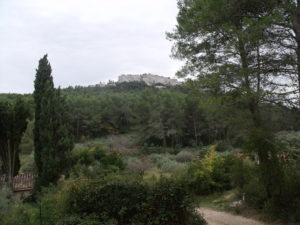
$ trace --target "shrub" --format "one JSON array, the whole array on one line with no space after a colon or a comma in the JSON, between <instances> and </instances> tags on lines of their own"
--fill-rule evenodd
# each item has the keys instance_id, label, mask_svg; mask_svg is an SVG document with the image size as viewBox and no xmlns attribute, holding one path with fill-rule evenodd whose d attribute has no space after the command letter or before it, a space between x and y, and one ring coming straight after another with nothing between
<instances>
[{"instance_id":1,"label":"shrub","mask_svg":"<svg viewBox=\"0 0 300 225\"><path fill-rule=\"evenodd\" d=\"M152 160L162 172L168 173L172 173L177 172L184 169L185 167L185 165L174 160L175 158L175 156L168 153L164 153L166 154L152 154L150 157Z\"/></svg>"},{"instance_id":2,"label":"shrub","mask_svg":"<svg viewBox=\"0 0 300 225\"><path fill-rule=\"evenodd\" d=\"M146 191L144 187L139 184L135 183L128 184L123 182L114 182L105 184L88 180L79 180L70 187L67 199L67 213L71 215L78 215L82 218L94 215L96 221L104 221L110 219L116 220L118 224L129 224L137 214L145 197Z\"/></svg>"},{"instance_id":3,"label":"shrub","mask_svg":"<svg viewBox=\"0 0 300 225\"><path fill-rule=\"evenodd\" d=\"M1 224L6 225L25 225L23 224L29 225L33 225L38 224L37 221L34 220L34 214L38 213L37 212L37 209L28 204L17 204L8 212L9 213L2 216L2 220L0 219Z\"/></svg>"},{"instance_id":4,"label":"shrub","mask_svg":"<svg viewBox=\"0 0 300 225\"><path fill-rule=\"evenodd\" d=\"M233 162L231 172L231 178L233 186L238 188L241 190L243 190L246 184L248 184L250 180L255 178L256 175L257 177L257 172L258 172L255 167L253 162L247 159L236 158L236 156L233 160Z\"/></svg>"},{"instance_id":5,"label":"shrub","mask_svg":"<svg viewBox=\"0 0 300 225\"><path fill-rule=\"evenodd\" d=\"M12 191L8 187L4 185L4 186L0 188L0 201L1 199L0 204L1 202L0 206L0 210L1 208L0 212L5 212L5 209L9 209L10 205L11 204L16 200L13 197Z\"/></svg>"},{"instance_id":6,"label":"shrub","mask_svg":"<svg viewBox=\"0 0 300 225\"><path fill-rule=\"evenodd\" d=\"M89 149L77 149L73 151L71 156L73 164L71 171L72 178L73 177L85 176L91 178L98 178L107 174L117 172L125 169L125 164L119 154L112 152L106 152L102 149L93 147Z\"/></svg>"},{"instance_id":7,"label":"shrub","mask_svg":"<svg viewBox=\"0 0 300 225\"><path fill-rule=\"evenodd\" d=\"M243 189L242 190L245 194L245 199L248 205L249 205L257 209L261 210L264 208L265 202L267 198L266 196L266 192L263 186L256 177L255 179L251 179L245 184Z\"/></svg>"},{"instance_id":8,"label":"shrub","mask_svg":"<svg viewBox=\"0 0 300 225\"><path fill-rule=\"evenodd\" d=\"M215 152L214 148L210 148L209 152L205 155L203 159L196 161L190 165L186 172L180 176L182 180L187 183L192 192L194 192L197 194L207 194L212 193L216 191L222 191L227 190L231 188L231 170L232 165L231 161L229 157L222 158Z\"/></svg>"},{"instance_id":9,"label":"shrub","mask_svg":"<svg viewBox=\"0 0 300 225\"><path fill-rule=\"evenodd\" d=\"M282 131L276 134L276 139L286 145L286 146L300 148L300 131Z\"/></svg>"},{"instance_id":10,"label":"shrub","mask_svg":"<svg viewBox=\"0 0 300 225\"><path fill-rule=\"evenodd\" d=\"M193 161L195 158L195 154L189 151L182 151L178 153L175 158L177 162L181 162L184 163Z\"/></svg>"},{"instance_id":11,"label":"shrub","mask_svg":"<svg viewBox=\"0 0 300 225\"><path fill-rule=\"evenodd\" d=\"M160 154L167 153L176 154L180 151L178 150L180 149L176 148L163 147L157 146L159 147L155 146L150 146L144 145L141 149L141 153L146 155L153 154Z\"/></svg>"},{"instance_id":12,"label":"shrub","mask_svg":"<svg viewBox=\"0 0 300 225\"><path fill-rule=\"evenodd\" d=\"M29 153L31 154L25 155L24 154L21 164L20 173L36 172L36 168L34 158L34 152Z\"/></svg>"},{"instance_id":13,"label":"shrub","mask_svg":"<svg viewBox=\"0 0 300 225\"><path fill-rule=\"evenodd\" d=\"M181 171L185 169L185 165L183 163L179 163L173 160L166 160L161 163L159 168L163 171L161 172L169 173L173 173Z\"/></svg>"},{"instance_id":14,"label":"shrub","mask_svg":"<svg viewBox=\"0 0 300 225\"><path fill-rule=\"evenodd\" d=\"M135 172L139 173L143 173L147 170L153 167L152 163L148 160L146 159L140 159L131 157L127 159L127 168L132 171Z\"/></svg>"},{"instance_id":15,"label":"shrub","mask_svg":"<svg viewBox=\"0 0 300 225\"><path fill-rule=\"evenodd\" d=\"M259 156L260 163L254 167L256 173L251 176L247 184L245 185L243 190L246 194L246 199L249 204L276 218L280 218L284 220L293 222L300 221L300 206L299 201L300 191L300 174L297 168L297 160L293 159L293 160L289 157L289 153L283 144L276 141L280 138L274 138L273 134L265 130L259 129L255 129L249 136L245 146L250 150ZM293 135L281 133L281 135L285 137L286 140L290 140L290 145L288 147L296 146L297 132ZM281 137L282 141L285 138Z\"/></svg>"},{"instance_id":16,"label":"shrub","mask_svg":"<svg viewBox=\"0 0 300 225\"><path fill-rule=\"evenodd\" d=\"M147 197L146 202L143 206L142 213L140 213L142 224L155 225L167 225L171 224L175 225L196 224L204 224L204 220L203 220L195 214L194 209L192 202L191 196L189 195L185 186L171 180L162 180L149 190Z\"/></svg>"},{"instance_id":17,"label":"shrub","mask_svg":"<svg viewBox=\"0 0 300 225\"><path fill-rule=\"evenodd\" d=\"M104 165L104 167L108 168L113 166L119 168L121 170L123 170L125 167L125 165L121 157L115 152L112 152L107 154L98 160Z\"/></svg>"},{"instance_id":18,"label":"shrub","mask_svg":"<svg viewBox=\"0 0 300 225\"><path fill-rule=\"evenodd\" d=\"M13 195L11 191L8 187L5 186L0 189L0 222L0 224L4 224L1 221L6 214L10 212L16 203L16 199L13 198Z\"/></svg>"},{"instance_id":19,"label":"shrub","mask_svg":"<svg viewBox=\"0 0 300 225\"><path fill-rule=\"evenodd\" d=\"M94 152L90 151L87 149L79 149L77 150L73 150L71 154L72 163L75 164L89 165L90 164L95 160L94 156Z\"/></svg>"},{"instance_id":20,"label":"shrub","mask_svg":"<svg viewBox=\"0 0 300 225\"><path fill-rule=\"evenodd\" d=\"M204 224L204 221L194 213L194 208L192 204L192 199L189 195L185 187L172 180L164 180L152 186L147 186L137 182L127 181L116 179L103 181L87 180L82 180L78 179L71 186L67 192L65 206L65 216L60 220L65 222L59 224L99 224L99 221L116 221L112 224L120 224L124 225L129 224L170 225L168 224L181 225ZM84 223L81 221L86 221L86 217L89 223Z\"/></svg>"}]
</instances>

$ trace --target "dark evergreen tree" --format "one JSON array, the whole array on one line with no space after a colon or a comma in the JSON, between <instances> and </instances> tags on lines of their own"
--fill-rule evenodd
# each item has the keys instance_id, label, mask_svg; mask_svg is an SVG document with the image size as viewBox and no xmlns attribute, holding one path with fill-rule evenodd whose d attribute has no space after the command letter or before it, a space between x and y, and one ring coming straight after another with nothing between
<instances>
[{"instance_id":1,"label":"dark evergreen tree","mask_svg":"<svg viewBox=\"0 0 300 225\"><path fill-rule=\"evenodd\" d=\"M25 106L24 102L19 99L14 104L5 102L0 102L0 156L1 168L2 172L6 175L6 180L11 187L13 178L18 172L20 168L19 149L20 142L27 125L27 120L29 113Z\"/></svg>"},{"instance_id":2,"label":"dark evergreen tree","mask_svg":"<svg viewBox=\"0 0 300 225\"><path fill-rule=\"evenodd\" d=\"M179 12L177 18L178 24L173 33L169 33L168 37L175 42L173 56L179 59L183 59L187 62L178 74L182 76L193 75L197 76L202 83L202 88L209 89L216 96L226 97L227 103L235 105L238 101L238 104L248 111L246 118L251 118L255 127L260 125L259 105L265 96L265 91L275 76L268 68L263 68L271 56L262 50L266 48L265 35L265 31L269 24L270 16L267 14L269 6L268 1L257 1L251 2L246 0L240 1L233 0L215 1L211 0L207 1L201 0L178 0Z\"/></svg>"},{"instance_id":3,"label":"dark evergreen tree","mask_svg":"<svg viewBox=\"0 0 300 225\"><path fill-rule=\"evenodd\" d=\"M39 65L36 74L34 95L35 105L35 125L34 130L35 160L38 172L37 190L42 186L47 186L51 183L55 183L59 177L64 171L66 168L67 162L66 160L68 151L72 149L73 145L73 139L68 126L68 119L65 110L65 106L63 98L60 95L60 91L54 88L53 79L51 74L52 70L47 58L47 54L39 61Z\"/></svg>"}]
</instances>

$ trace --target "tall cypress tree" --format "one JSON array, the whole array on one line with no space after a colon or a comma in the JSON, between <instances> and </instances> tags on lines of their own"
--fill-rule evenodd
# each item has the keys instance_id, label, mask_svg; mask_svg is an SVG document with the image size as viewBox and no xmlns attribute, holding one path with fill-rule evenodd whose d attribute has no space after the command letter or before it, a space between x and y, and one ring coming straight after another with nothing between
<instances>
[{"instance_id":1,"label":"tall cypress tree","mask_svg":"<svg viewBox=\"0 0 300 225\"><path fill-rule=\"evenodd\" d=\"M65 165L67 165L66 160L68 151L73 148L73 139L68 126L68 120L65 113L64 106L64 99L60 96L60 92L54 88L51 66L47 58L47 55L40 59L38 68L36 72L36 78L34 83L35 119L34 135L35 155L35 160L38 172L37 190L42 186L47 186L51 183L55 183L61 174L66 169Z\"/></svg>"}]
</instances>

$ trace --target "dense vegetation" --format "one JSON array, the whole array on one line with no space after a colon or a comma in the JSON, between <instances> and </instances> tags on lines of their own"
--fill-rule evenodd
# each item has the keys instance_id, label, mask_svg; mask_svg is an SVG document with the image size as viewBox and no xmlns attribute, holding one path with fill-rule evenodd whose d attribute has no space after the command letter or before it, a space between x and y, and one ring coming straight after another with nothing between
<instances>
[{"instance_id":1,"label":"dense vegetation","mask_svg":"<svg viewBox=\"0 0 300 225\"><path fill-rule=\"evenodd\" d=\"M73 139L69 127L68 118L65 111L66 107L64 100L60 95L60 90L54 89L53 79L51 74L52 70L46 55L39 61L39 65L36 74L36 78L34 83L35 89L34 93L33 93L35 105L35 111L34 116L35 120L34 125L34 152L36 167L37 167L38 177L36 184L36 189L38 190L42 187L46 187L51 183L55 183L63 172L68 169L67 153L73 148Z\"/></svg>"},{"instance_id":2,"label":"dense vegetation","mask_svg":"<svg viewBox=\"0 0 300 225\"><path fill-rule=\"evenodd\" d=\"M22 137L27 125L28 110L26 108L23 101L19 99L13 104L6 102L0 102L0 141L1 173L6 175L5 179L10 187L11 186L13 177L18 174L20 168L19 147Z\"/></svg>"},{"instance_id":3,"label":"dense vegetation","mask_svg":"<svg viewBox=\"0 0 300 225\"><path fill-rule=\"evenodd\" d=\"M110 83L105 86L71 87L60 90L54 88L50 66L46 55L40 60L35 83L34 95L0 94L1 172L12 176L19 172L36 172L39 176L34 194L23 202L16 199L6 187L0 193L0 224L59 224L63 225L84 224L202 224L206 223L195 212L195 195L202 197L218 192L234 190L235 195L233 201L243 199L238 207L251 208L274 219L295 222L300 221L300 115L299 111L300 87L300 54L299 1L286 1L266 0L262 1L234 0L178 0L179 11L176 28L167 37L174 42L173 56L186 61L186 65L177 74L182 77L195 76L176 87L155 88L140 82ZM13 151L15 156L8 159L5 154ZM15 143L13 148L7 148L7 143ZM7 167L14 160L14 166L7 171ZM23 108L25 101L27 109ZM73 149L73 139L76 143Z\"/></svg>"}]
</instances>

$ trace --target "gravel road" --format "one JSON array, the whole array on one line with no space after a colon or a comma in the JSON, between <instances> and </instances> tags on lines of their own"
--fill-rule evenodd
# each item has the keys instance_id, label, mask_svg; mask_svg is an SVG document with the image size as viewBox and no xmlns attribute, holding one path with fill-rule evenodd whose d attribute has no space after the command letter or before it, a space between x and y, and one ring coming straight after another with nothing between
<instances>
[{"instance_id":1,"label":"gravel road","mask_svg":"<svg viewBox=\"0 0 300 225\"><path fill-rule=\"evenodd\" d=\"M208 223L208 225L266 225L266 224L255 220L246 218L241 216L235 215L229 213L216 211L210 209L204 208L202 208L198 210L204 217L205 219Z\"/></svg>"}]
</instances>

